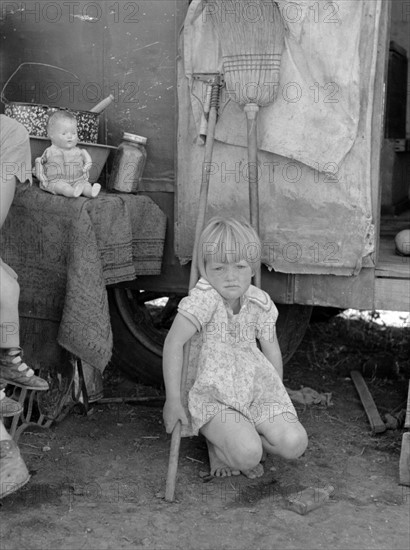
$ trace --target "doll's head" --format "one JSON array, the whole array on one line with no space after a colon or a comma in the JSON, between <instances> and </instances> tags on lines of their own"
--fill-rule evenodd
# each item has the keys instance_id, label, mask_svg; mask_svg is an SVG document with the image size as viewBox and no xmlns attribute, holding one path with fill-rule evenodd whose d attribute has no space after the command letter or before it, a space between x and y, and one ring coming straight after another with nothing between
<instances>
[{"instance_id":1,"label":"doll's head","mask_svg":"<svg viewBox=\"0 0 410 550\"><path fill-rule=\"evenodd\" d=\"M197 258L199 271L202 277L206 277L206 267L209 262L228 263L232 263L244 260L251 266L253 274L259 269L261 262L261 242L256 232L248 222L244 221L239 221L233 218L213 217L207 224L200 237Z\"/></svg>"},{"instance_id":2,"label":"doll's head","mask_svg":"<svg viewBox=\"0 0 410 550\"><path fill-rule=\"evenodd\" d=\"M52 144L62 149L70 149L75 148L78 142L77 127L77 121L74 115L65 111L57 111L50 116L47 128L48 136L51 140Z\"/></svg>"}]
</instances>

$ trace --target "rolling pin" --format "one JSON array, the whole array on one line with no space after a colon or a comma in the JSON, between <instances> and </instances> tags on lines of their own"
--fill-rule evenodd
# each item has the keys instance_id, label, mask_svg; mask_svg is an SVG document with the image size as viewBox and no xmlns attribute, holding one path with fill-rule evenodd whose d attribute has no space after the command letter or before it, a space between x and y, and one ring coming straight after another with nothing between
<instances>
[{"instance_id":1,"label":"rolling pin","mask_svg":"<svg viewBox=\"0 0 410 550\"><path fill-rule=\"evenodd\" d=\"M114 96L111 94L102 100L91 109L90 112L99 113L101 113L105 108L109 106L114 99Z\"/></svg>"}]
</instances>

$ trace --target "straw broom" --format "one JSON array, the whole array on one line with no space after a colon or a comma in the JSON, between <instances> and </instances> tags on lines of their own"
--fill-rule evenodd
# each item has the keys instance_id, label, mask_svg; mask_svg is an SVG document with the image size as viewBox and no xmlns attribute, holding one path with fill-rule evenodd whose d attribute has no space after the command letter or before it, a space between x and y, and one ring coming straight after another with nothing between
<instances>
[{"instance_id":1,"label":"straw broom","mask_svg":"<svg viewBox=\"0 0 410 550\"><path fill-rule=\"evenodd\" d=\"M257 156L257 119L259 108L274 102L278 85L285 30L282 18L276 2L269 0L206 0L207 9L219 39L222 53L223 68L227 92L231 99L243 106L247 121L248 169L250 221L255 230L259 233L258 161ZM260 269L255 275L254 282L260 288Z\"/></svg>"}]
</instances>

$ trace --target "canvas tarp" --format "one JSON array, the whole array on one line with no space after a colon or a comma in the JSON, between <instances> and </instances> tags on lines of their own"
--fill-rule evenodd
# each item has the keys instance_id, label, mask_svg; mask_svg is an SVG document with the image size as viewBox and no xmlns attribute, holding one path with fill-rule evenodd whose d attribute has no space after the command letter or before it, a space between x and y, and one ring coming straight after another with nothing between
<instances>
[{"instance_id":1,"label":"canvas tarp","mask_svg":"<svg viewBox=\"0 0 410 550\"><path fill-rule=\"evenodd\" d=\"M374 249L370 180L371 124L381 0L345 1L336 3L321 1L277 2L287 29L276 101L261 109L258 118L258 150L261 234L263 242L263 262L280 272L349 275L359 271L366 256ZM176 253L182 262L189 261L192 250L204 148L198 139L204 93L204 84L192 76L196 74L221 72L222 63L219 43L205 4L200 0L192 0L181 35L178 80L178 155ZM215 214L248 216L249 207L247 174L246 119L241 107L222 90L211 173L208 217Z\"/></svg>"}]
</instances>

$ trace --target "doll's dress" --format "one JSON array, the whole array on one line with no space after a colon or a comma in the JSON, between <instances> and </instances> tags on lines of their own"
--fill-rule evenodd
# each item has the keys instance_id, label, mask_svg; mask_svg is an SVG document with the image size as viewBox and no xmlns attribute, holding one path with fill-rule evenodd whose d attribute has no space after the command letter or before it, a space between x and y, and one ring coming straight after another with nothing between
<instances>
[{"instance_id":1,"label":"doll's dress","mask_svg":"<svg viewBox=\"0 0 410 550\"><path fill-rule=\"evenodd\" d=\"M84 161L80 148L70 149L68 153L52 144L43 154L41 160L46 178L48 182L40 183L40 188L49 192L55 194L54 186L57 181L64 181L74 187L77 184L83 181L85 183L88 181L84 175L83 171Z\"/></svg>"},{"instance_id":2,"label":"doll's dress","mask_svg":"<svg viewBox=\"0 0 410 550\"><path fill-rule=\"evenodd\" d=\"M273 421L275 415L286 414L294 421L296 417L296 412L277 371L257 346L256 338L268 340L274 338L274 328L278 315L277 309L267 293L251 285L242 298L240 311L235 316L221 295L202 277L197 284L179 304L178 311L192 322L198 330L191 345L193 349L188 370L188 385L187 406L189 410L191 435L196 435L199 429L217 414L231 414L240 413L255 425L268 420ZM191 365L191 358L197 364Z\"/></svg>"}]
</instances>

